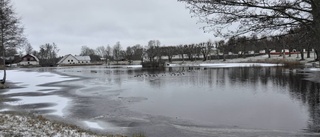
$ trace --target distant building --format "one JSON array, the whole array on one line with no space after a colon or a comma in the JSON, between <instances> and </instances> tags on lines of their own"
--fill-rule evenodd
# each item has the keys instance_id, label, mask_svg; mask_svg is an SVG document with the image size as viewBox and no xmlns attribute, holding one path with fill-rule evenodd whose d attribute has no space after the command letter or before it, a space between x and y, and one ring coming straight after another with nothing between
<instances>
[{"instance_id":1,"label":"distant building","mask_svg":"<svg viewBox=\"0 0 320 137\"><path fill-rule=\"evenodd\" d=\"M87 64L91 63L91 59L90 56L75 56L75 57L78 61L79 64Z\"/></svg>"},{"instance_id":2,"label":"distant building","mask_svg":"<svg viewBox=\"0 0 320 137\"><path fill-rule=\"evenodd\" d=\"M61 65L76 65L85 64L89 64L91 63L91 59L90 56L74 56L70 54L69 54L65 56L56 64Z\"/></svg>"},{"instance_id":3,"label":"distant building","mask_svg":"<svg viewBox=\"0 0 320 137\"><path fill-rule=\"evenodd\" d=\"M28 54L26 55L21 58L21 63L20 61L19 65L24 66L31 65L38 66L39 64L39 59L35 56L31 54Z\"/></svg>"}]
</instances>

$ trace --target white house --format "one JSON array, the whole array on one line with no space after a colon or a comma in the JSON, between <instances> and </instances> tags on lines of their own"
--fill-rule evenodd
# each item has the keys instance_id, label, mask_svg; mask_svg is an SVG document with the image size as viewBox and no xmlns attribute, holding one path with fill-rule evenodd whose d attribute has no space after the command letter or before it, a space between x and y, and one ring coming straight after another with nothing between
<instances>
[{"instance_id":1,"label":"white house","mask_svg":"<svg viewBox=\"0 0 320 137\"><path fill-rule=\"evenodd\" d=\"M91 59L90 56L75 56L75 58L77 58L79 64L86 64L91 63Z\"/></svg>"},{"instance_id":2,"label":"white house","mask_svg":"<svg viewBox=\"0 0 320 137\"><path fill-rule=\"evenodd\" d=\"M61 65L69 65L84 64L89 64L91 63L91 59L90 56L74 56L70 54L69 54L65 56L56 64Z\"/></svg>"},{"instance_id":3,"label":"white house","mask_svg":"<svg viewBox=\"0 0 320 137\"><path fill-rule=\"evenodd\" d=\"M39 65L39 59L35 56L31 54L28 54L26 55L21 58L21 62L19 63L18 64L22 66L32 65L36 66Z\"/></svg>"}]
</instances>

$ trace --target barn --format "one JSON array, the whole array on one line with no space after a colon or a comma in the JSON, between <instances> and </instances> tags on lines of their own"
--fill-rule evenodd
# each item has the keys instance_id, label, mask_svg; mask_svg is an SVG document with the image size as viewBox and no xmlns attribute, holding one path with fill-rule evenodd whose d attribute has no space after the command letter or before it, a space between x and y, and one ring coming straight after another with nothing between
<instances>
[{"instance_id":1,"label":"barn","mask_svg":"<svg viewBox=\"0 0 320 137\"><path fill-rule=\"evenodd\" d=\"M70 54L69 54L65 56L58 62L58 65L78 65L85 64L89 64L91 63L91 59L90 56L74 56Z\"/></svg>"},{"instance_id":2,"label":"barn","mask_svg":"<svg viewBox=\"0 0 320 137\"><path fill-rule=\"evenodd\" d=\"M31 66L29 65L38 66L39 64L39 59L35 56L31 54L26 54L28 55L23 56L21 59L20 63L18 63L19 65L24 66Z\"/></svg>"}]
</instances>

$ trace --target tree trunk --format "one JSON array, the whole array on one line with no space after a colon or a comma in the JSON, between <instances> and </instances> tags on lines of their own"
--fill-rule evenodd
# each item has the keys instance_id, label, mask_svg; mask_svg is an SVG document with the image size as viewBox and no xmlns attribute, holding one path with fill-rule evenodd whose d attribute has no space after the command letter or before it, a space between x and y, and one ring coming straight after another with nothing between
<instances>
[{"instance_id":1,"label":"tree trunk","mask_svg":"<svg viewBox=\"0 0 320 137\"><path fill-rule=\"evenodd\" d=\"M320 58L318 57L320 57L319 53L319 49L318 46L316 50L315 51L317 59L316 57L315 61L318 61L319 63L319 67L320 65Z\"/></svg>"},{"instance_id":2,"label":"tree trunk","mask_svg":"<svg viewBox=\"0 0 320 137\"><path fill-rule=\"evenodd\" d=\"M310 55L310 47L308 47L307 50L307 58L311 58Z\"/></svg>"},{"instance_id":3,"label":"tree trunk","mask_svg":"<svg viewBox=\"0 0 320 137\"><path fill-rule=\"evenodd\" d=\"M172 57L168 55L168 59L171 64L172 61Z\"/></svg>"},{"instance_id":4,"label":"tree trunk","mask_svg":"<svg viewBox=\"0 0 320 137\"><path fill-rule=\"evenodd\" d=\"M303 48L300 52L301 56L301 60L305 60L304 57L304 55Z\"/></svg>"},{"instance_id":5,"label":"tree trunk","mask_svg":"<svg viewBox=\"0 0 320 137\"><path fill-rule=\"evenodd\" d=\"M315 51L316 56L316 60L319 60L319 50L317 48Z\"/></svg>"},{"instance_id":6,"label":"tree trunk","mask_svg":"<svg viewBox=\"0 0 320 137\"><path fill-rule=\"evenodd\" d=\"M205 53L203 53L203 61L206 61L207 59L207 57Z\"/></svg>"},{"instance_id":7,"label":"tree trunk","mask_svg":"<svg viewBox=\"0 0 320 137\"><path fill-rule=\"evenodd\" d=\"M289 57L291 57L291 54L292 50L293 49L289 48Z\"/></svg>"},{"instance_id":8,"label":"tree trunk","mask_svg":"<svg viewBox=\"0 0 320 137\"><path fill-rule=\"evenodd\" d=\"M184 55L182 53L181 56L184 63Z\"/></svg>"},{"instance_id":9,"label":"tree trunk","mask_svg":"<svg viewBox=\"0 0 320 137\"><path fill-rule=\"evenodd\" d=\"M3 61L3 72L4 70L3 78L1 82L3 84L5 84L6 80L6 70L5 57L5 48L2 42L2 52L3 50L2 55L3 59L2 57Z\"/></svg>"},{"instance_id":10,"label":"tree trunk","mask_svg":"<svg viewBox=\"0 0 320 137\"><path fill-rule=\"evenodd\" d=\"M313 1L311 5L312 9L313 21L312 28L313 26L314 32L313 39L316 44L319 44L320 40L319 41L320 33L320 1L318 0L314 1ZM319 61L319 65L320 65L320 61L319 54L320 49L319 45L314 45L317 55L317 60Z\"/></svg>"},{"instance_id":11,"label":"tree trunk","mask_svg":"<svg viewBox=\"0 0 320 137\"><path fill-rule=\"evenodd\" d=\"M269 49L265 48L265 52L268 54L268 58L271 58L271 51Z\"/></svg>"}]
</instances>

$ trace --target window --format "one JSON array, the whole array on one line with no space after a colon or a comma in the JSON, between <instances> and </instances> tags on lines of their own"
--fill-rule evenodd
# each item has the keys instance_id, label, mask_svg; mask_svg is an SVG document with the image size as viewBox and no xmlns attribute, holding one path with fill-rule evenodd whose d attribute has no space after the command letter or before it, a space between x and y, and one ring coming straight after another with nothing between
<instances>
[{"instance_id":1,"label":"window","mask_svg":"<svg viewBox=\"0 0 320 137\"><path fill-rule=\"evenodd\" d=\"M73 62L73 60L70 61Z\"/></svg>"},{"instance_id":2,"label":"window","mask_svg":"<svg viewBox=\"0 0 320 137\"><path fill-rule=\"evenodd\" d=\"M70 60L67 61L70 62Z\"/></svg>"}]
</instances>

